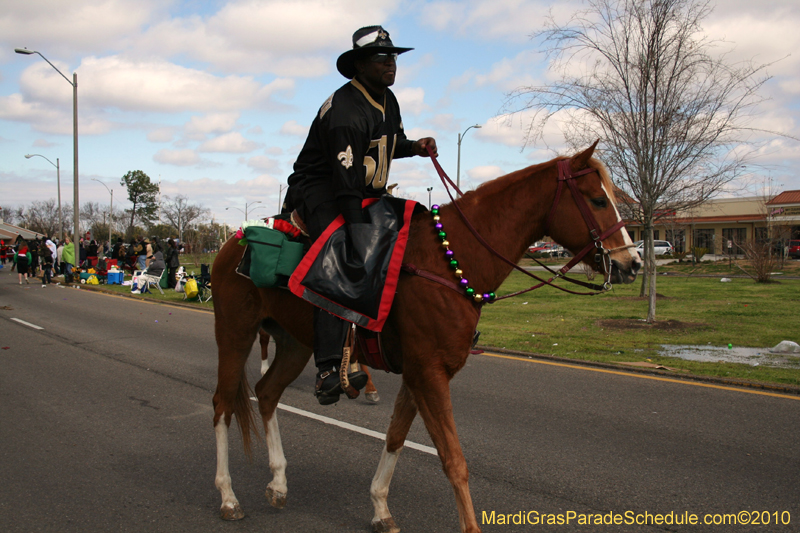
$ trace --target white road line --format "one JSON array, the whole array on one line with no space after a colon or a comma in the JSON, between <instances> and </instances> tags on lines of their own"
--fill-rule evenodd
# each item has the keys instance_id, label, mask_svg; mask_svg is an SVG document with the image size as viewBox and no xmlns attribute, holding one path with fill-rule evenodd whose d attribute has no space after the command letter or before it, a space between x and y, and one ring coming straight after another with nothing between
<instances>
[{"instance_id":1,"label":"white road line","mask_svg":"<svg viewBox=\"0 0 800 533\"><path fill-rule=\"evenodd\" d=\"M364 435L372 437L385 442L385 434L384 434L335 419L310 412L279 403L278 408L294 414L302 416ZM413 449L436 456L439 454L435 448L406 440L404 444L404 447ZM251 400L257 401L257 398L251 397Z\"/></svg>"},{"instance_id":2,"label":"white road line","mask_svg":"<svg viewBox=\"0 0 800 533\"><path fill-rule=\"evenodd\" d=\"M11 321L12 320L37 330L42 330L45 329L41 327L22 320L17 318L11 318Z\"/></svg>"}]
</instances>

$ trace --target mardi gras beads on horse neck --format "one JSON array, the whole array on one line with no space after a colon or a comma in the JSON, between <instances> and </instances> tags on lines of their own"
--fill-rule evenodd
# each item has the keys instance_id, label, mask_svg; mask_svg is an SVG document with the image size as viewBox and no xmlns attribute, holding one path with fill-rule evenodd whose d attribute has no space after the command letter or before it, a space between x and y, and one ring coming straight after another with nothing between
<instances>
[{"instance_id":1,"label":"mardi gras beads on horse neck","mask_svg":"<svg viewBox=\"0 0 800 533\"><path fill-rule=\"evenodd\" d=\"M476 292L474 288L470 287L468 279L463 276L463 272L454 256L454 252L449 248L450 244L447 239L447 235L442 225L439 213L439 205L432 205L431 212L438 236L442 242L442 246L445 250L445 256L459 281L459 286L464 290L467 297L472 299L478 303L491 303L496 297L495 292L482 293Z\"/></svg>"}]
</instances>

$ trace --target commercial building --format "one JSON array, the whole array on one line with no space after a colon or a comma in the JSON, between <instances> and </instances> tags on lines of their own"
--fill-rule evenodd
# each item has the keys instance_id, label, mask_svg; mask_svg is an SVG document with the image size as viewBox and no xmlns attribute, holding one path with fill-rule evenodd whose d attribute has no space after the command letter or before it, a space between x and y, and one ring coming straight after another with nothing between
<instances>
[{"instance_id":1,"label":"commercial building","mask_svg":"<svg viewBox=\"0 0 800 533\"><path fill-rule=\"evenodd\" d=\"M800 239L800 190L783 192L771 198L747 197L713 199L691 209L660 213L654 228L654 239L668 240L678 252L690 251L695 247L706 248L709 253L720 254L732 253L737 254L743 253L738 245L754 239L762 243L772 239L777 244L793 239ZM644 239L644 229L641 223L630 221L626 225L633 241Z\"/></svg>"}]
</instances>

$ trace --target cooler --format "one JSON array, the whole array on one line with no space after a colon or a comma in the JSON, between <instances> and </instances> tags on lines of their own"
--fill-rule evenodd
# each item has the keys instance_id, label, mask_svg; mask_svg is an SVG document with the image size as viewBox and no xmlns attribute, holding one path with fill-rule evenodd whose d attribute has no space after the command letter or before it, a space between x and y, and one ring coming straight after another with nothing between
<instances>
[{"instance_id":1,"label":"cooler","mask_svg":"<svg viewBox=\"0 0 800 533\"><path fill-rule=\"evenodd\" d=\"M124 274L122 271L114 272L109 271L107 274L107 284L119 284L121 285L124 279Z\"/></svg>"}]
</instances>

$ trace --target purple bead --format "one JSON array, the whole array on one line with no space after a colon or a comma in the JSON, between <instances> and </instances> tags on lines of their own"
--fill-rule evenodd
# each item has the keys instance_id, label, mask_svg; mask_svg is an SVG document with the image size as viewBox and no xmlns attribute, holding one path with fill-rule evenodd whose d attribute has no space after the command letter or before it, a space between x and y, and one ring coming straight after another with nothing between
<instances>
[{"instance_id":1,"label":"purple bead","mask_svg":"<svg viewBox=\"0 0 800 533\"><path fill-rule=\"evenodd\" d=\"M462 287L466 287L469 285L469 281L465 278L461 278L459 281L459 283Z\"/></svg>"},{"instance_id":2,"label":"purple bead","mask_svg":"<svg viewBox=\"0 0 800 533\"><path fill-rule=\"evenodd\" d=\"M441 230L443 227L443 225L441 223L437 223L436 225L435 223L435 227L437 230Z\"/></svg>"},{"instance_id":3,"label":"purple bead","mask_svg":"<svg viewBox=\"0 0 800 533\"><path fill-rule=\"evenodd\" d=\"M438 210L440 206L437 204L435 204L431 206L431 210Z\"/></svg>"},{"instance_id":4,"label":"purple bead","mask_svg":"<svg viewBox=\"0 0 800 533\"><path fill-rule=\"evenodd\" d=\"M453 251L448 249L445 253L447 257L452 257L454 256L454 252Z\"/></svg>"},{"instance_id":5,"label":"purple bead","mask_svg":"<svg viewBox=\"0 0 800 533\"><path fill-rule=\"evenodd\" d=\"M483 294L483 298L485 301L489 301L491 298L489 293L485 293Z\"/></svg>"}]
</instances>

